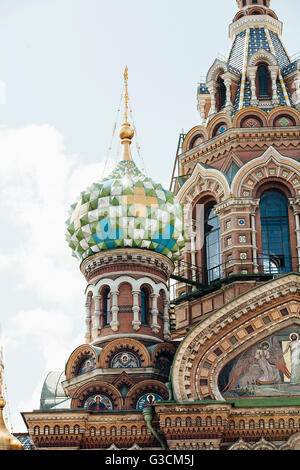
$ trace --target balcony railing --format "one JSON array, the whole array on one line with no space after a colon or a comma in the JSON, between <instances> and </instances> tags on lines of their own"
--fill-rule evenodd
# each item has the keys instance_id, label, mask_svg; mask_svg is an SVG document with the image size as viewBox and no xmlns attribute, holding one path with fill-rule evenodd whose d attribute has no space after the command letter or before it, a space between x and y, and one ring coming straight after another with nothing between
<instances>
[{"instance_id":1,"label":"balcony railing","mask_svg":"<svg viewBox=\"0 0 300 470\"><path fill-rule=\"evenodd\" d=\"M300 258L294 258L281 255L269 255L259 254L256 260L252 258L240 259L231 259L221 264L212 267L208 269L205 267L201 267L181 260L176 262L174 272L171 277L171 299L175 299L181 295L185 295L195 291L202 291L204 293L223 283L233 282L236 279L261 278L267 280L291 272L300 272Z\"/></svg>"}]
</instances>

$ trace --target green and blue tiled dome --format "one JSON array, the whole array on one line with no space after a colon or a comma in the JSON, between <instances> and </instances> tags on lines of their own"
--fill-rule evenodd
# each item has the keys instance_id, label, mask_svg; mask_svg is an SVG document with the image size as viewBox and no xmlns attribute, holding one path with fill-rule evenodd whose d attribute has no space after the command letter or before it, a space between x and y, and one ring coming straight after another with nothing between
<instances>
[{"instance_id":1,"label":"green and blue tiled dome","mask_svg":"<svg viewBox=\"0 0 300 470\"><path fill-rule=\"evenodd\" d=\"M81 261L94 254L108 250L123 248L137 248L155 251L175 260L179 257L181 248L185 245L185 239L183 221L183 209L175 195L171 192L163 189L161 185L155 183L141 172L132 160L129 149L131 137L125 134L123 129L124 158L110 175L81 193L79 200L71 206L71 213L67 225L67 240L75 256Z\"/></svg>"}]
</instances>

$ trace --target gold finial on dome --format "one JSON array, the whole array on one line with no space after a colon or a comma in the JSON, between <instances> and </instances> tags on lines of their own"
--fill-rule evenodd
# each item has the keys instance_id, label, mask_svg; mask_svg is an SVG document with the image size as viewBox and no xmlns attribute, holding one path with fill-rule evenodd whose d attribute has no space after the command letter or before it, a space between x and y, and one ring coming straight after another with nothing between
<instances>
[{"instance_id":1,"label":"gold finial on dome","mask_svg":"<svg viewBox=\"0 0 300 470\"><path fill-rule=\"evenodd\" d=\"M2 393L3 379L4 368L3 355L3 349L0 345L0 450L23 450L23 446L14 436L10 434L6 427L3 415L3 410L6 404Z\"/></svg>"},{"instance_id":2,"label":"gold finial on dome","mask_svg":"<svg viewBox=\"0 0 300 470\"><path fill-rule=\"evenodd\" d=\"M124 99L125 105L124 118L124 122L121 128L119 133L123 147L122 157L121 160L124 161L133 161L130 149L131 141L134 136L134 130L127 121L128 121L128 105L129 101L128 88L128 67L126 66L124 74L124 78L125 94Z\"/></svg>"}]
</instances>

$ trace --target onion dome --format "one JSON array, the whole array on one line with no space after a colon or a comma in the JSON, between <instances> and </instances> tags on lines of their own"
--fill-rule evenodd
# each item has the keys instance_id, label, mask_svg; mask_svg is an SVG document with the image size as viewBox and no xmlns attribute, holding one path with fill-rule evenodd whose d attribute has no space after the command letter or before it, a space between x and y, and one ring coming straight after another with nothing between
<instances>
[{"instance_id":1,"label":"onion dome","mask_svg":"<svg viewBox=\"0 0 300 470\"><path fill-rule=\"evenodd\" d=\"M173 260L177 259L185 242L183 223L183 208L174 194L168 191L141 172L132 160L129 147L134 130L127 125L122 126L120 133L123 146L123 157L112 173L101 181L95 183L85 191L81 193L79 200L72 206L70 218L67 222L67 240L75 256L81 261L99 252L121 248L138 248L150 250L160 253Z\"/></svg>"},{"instance_id":2,"label":"onion dome","mask_svg":"<svg viewBox=\"0 0 300 470\"><path fill-rule=\"evenodd\" d=\"M123 149L122 159L111 174L107 177L95 183L80 195L79 199L71 207L70 217L67 223L67 241L75 256L81 261L88 257L107 250L126 248L137 248L155 251L173 260L179 257L181 248L185 245L185 240L183 221L183 207L175 195L142 173L133 162L130 150L131 141L134 136L134 130L127 121L128 98L127 87L127 67L125 73L125 121L120 130L120 136Z\"/></svg>"}]
</instances>

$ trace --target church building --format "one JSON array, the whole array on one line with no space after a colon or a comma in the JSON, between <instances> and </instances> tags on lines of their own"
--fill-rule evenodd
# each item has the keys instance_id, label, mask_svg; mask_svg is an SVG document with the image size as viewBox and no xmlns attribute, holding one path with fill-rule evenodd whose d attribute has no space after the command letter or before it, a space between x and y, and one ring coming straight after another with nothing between
<instances>
[{"instance_id":1,"label":"church building","mask_svg":"<svg viewBox=\"0 0 300 470\"><path fill-rule=\"evenodd\" d=\"M85 343L78 346L66 360L65 371L48 373L43 386L39 410L21 413L36 449L75 449L266 450L300 450L300 87L300 60L291 60L282 41L283 24L271 8L270 0L237 0L237 10L229 29L231 45L227 58L215 60L197 89L199 125L180 137L170 189L166 189L141 172L133 161L130 148L135 131L128 121L128 75L125 69L125 117L120 132L123 156L112 173L83 191L71 208L66 231L67 244L76 258L87 284L83 299L85 322Z\"/></svg>"}]
</instances>

